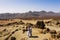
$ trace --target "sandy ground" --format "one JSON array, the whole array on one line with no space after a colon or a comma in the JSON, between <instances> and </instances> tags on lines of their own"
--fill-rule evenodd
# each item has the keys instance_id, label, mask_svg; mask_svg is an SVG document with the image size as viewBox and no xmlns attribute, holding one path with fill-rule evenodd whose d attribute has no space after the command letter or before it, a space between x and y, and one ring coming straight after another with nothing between
<instances>
[{"instance_id":1,"label":"sandy ground","mask_svg":"<svg viewBox=\"0 0 60 40\"><path fill-rule=\"evenodd\" d=\"M11 37L16 37L16 40L23 40L21 39L30 40L42 40L46 39L53 40L51 37L50 33L43 34L39 32L42 30L37 28L32 28L32 36L34 36L30 38L27 36L27 32L26 31L23 35L22 27L24 26L20 25L14 25L12 26L0 27L0 31L4 29L4 28L8 29L10 33L16 29L22 29L15 32L15 33L10 36L8 40L11 40ZM9 20L10 21L0 21L0 25L1 23L4 24L12 22L19 22L21 20L18 19L14 19L13 21ZM53 26L55 27L49 26L46 25L46 28L48 28L52 30L60 31L60 27L57 27ZM39 20L22 20L24 23L28 23L37 24L35 23ZM0 36L0 40L4 40L8 35L7 36L1 37ZM45 20L44 19L44 21L45 21ZM48 21L49 21L49 20L48 19ZM16 27L17 26L19 27Z\"/></svg>"},{"instance_id":2,"label":"sandy ground","mask_svg":"<svg viewBox=\"0 0 60 40\"><path fill-rule=\"evenodd\" d=\"M22 40L20 39L31 40L42 40L47 38L48 39L51 37L49 33L45 34L42 34L40 33L41 29L33 28L32 29L32 36L34 36L30 38L27 36L27 32L24 33L24 35L22 30L19 30L17 31L9 37L9 40L11 40L11 37L16 37L16 40ZM0 36L0 40L4 40L8 35L7 36L1 37ZM12 32L13 31L16 29L21 29L19 28L23 29L20 27L16 27L18 28L13 28Z\"/></svg>"},{"instance_id":3,"label":"sandy ground","mask_svg":"<svg viewBox=\"0 0 60 40\"><path fill-rule=\"evenodd\" d=\"M17 40L21 40L23 38L26 40L42 40L48 38L46 39L50 38L50 34L49 33L45 34L42 34L38 32L40 31L35 28L33 28L32 32L33 30L32 35L34 37L29 38L27 35L27 32L26 32L23 34L21 30L18 31L13 34L12 37L16 37ZM9 38L9 40L10 40L10 39Z\"/></svg>"}]
</instances>

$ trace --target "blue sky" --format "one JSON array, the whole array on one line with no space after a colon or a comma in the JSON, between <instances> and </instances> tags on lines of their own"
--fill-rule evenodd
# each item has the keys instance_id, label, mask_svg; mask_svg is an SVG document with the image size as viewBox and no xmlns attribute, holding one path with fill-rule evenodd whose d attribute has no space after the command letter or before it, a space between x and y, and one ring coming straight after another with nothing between
<instances>
[{"instance_id":1,"label":"blue sky","mask_svg":"<svg viewBox=\"0 0 60 40\"><path fill-rule=\"evenodd\" d=\"M39 11L43 10L48 11L60 12L60 0L0 0L0 13L6 13L7 12L14 13L21 12L19 13L23 12L34 11Z\"/></svg>"}]
</instances>

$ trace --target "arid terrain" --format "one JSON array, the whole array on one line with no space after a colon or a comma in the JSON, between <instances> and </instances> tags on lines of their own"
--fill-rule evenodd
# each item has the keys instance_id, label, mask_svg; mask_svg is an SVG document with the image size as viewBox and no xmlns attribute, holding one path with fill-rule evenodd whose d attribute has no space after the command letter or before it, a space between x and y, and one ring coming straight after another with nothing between
<instances>
[{"instance_id":1,"label":"arid terrain","mask_svg":"<svg viewBox=\"0 0 60 40\"><path fill-rule=\"evenodd\" d=\"M60 40L60 0L0 0L0 40Z\"/></svg>"},{"instance_id":2,"label":"arid terrain","mask_svg":"<svg viewBox=\"0 0 60 40\"><path fill-rule=\"evenodd\" d=\"M0 40L16 40L14 39L19 40L60 40L60 20L47 19L43 20L28 20L14 19L11 19L7 20L0 20ZM23 29L26 29L26 26L29 24L33 25L32 26L32 37L30 39L27 35L27 32L23 33ZM40 28L37 26L36 27L36 23L39 21L43 21L45 25L45 28L44 29ZM38 25L38 24L37 23L37 25Z\"/></svg>"}]
</instances>

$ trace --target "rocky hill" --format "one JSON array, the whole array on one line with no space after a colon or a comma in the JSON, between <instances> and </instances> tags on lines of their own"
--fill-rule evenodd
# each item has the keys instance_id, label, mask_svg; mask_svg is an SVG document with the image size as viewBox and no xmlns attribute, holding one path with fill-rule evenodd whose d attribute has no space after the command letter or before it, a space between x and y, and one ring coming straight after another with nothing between
<instances>
[{"instance_id":1,"label":"rocky hill","mask_svg":"<svg viewBox=\"0 0 60 40\"><path fill-rule=\"evenodd\" d=\"M15 18L26 19L45 19L54 18L54 19L58 18L59 20L60 14L60 13L56 13L51 11L48 12L44 11L32 11L34 12L30 11L29 12L21 13L12 13L14 14L10 13L4 13L2 14L1 12L0 17L0 19L11 19Z\"/></svg>"}]
</instances>

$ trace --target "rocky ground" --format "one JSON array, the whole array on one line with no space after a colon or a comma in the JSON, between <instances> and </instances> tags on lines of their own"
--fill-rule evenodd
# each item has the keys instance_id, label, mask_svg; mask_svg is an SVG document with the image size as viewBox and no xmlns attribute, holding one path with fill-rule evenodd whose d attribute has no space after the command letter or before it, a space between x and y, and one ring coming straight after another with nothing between
<instances>
[{"instance_id":1,"label":"rocky ground","mask_svg":"<svg viewBox=\"0 0 60 40\"><path fill-rule=\"evenodd\" d=\"M32 30L32 37L30 39L27 35L27 32L23 33L23 31L21 30L25 29L26 25L24 24L18 24L20 25L15 24L6 26L0 27L0 40L11 40L12 37L14 37L14 39L19 40L60 40L60 36L58 36L58 35L60 31L60 27L59 26L54 24L54 22L46 22L48 23L44 23L47 24L44 26L50 30L51 31L45 31L48 29L45 29L41 30L43 29L33 27ZM26 23L30 22L32 20L28 21L23 21ZM33 24L37 23L34 21L33 21L30 23L35 22ZM55 22L56 22L56 21L55 20ZM51 24L52 24L52 25L51 26Z\"/></svg>"}]
</instances>

